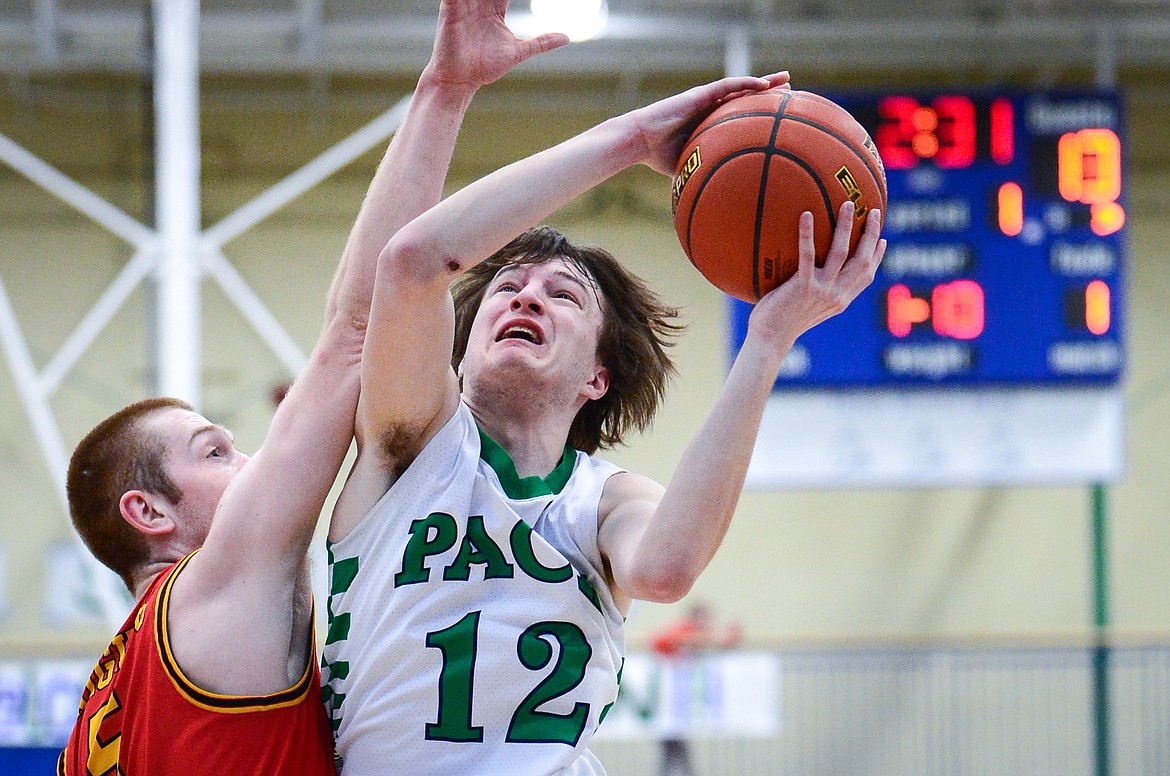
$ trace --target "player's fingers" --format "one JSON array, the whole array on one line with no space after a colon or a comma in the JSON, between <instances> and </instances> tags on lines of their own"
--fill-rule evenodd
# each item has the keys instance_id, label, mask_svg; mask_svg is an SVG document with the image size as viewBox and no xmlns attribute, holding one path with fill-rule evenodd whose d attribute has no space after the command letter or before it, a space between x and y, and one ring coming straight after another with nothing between
<instances>
[{"instance_id":1,"label":"player's fingers","mask_svg":"<svg viewBox=\"0 0 1170 776\"><path fill-rule=\"evenodd\" d=\"M789 89L791 88L788 82L789 76L788 71L782 71L755 80L767 85L756 84L749 88L726 94L718 99L718 104L722 104L741 96L759 91L762 89Z\"/></svg>"},{"instance_id":2,"label":"player's fingers","mask_svg":"<svg viewBox=\"0 0 1170 776\"><path fill-rule=\"evenodd\" d=\"M867 268L866 285L873 281L886 251L887 245L887 239L879 239L872 255L871 260Z\"/></svg>"},{"instance_id":3,"label":"player's fingers","mask_svg":"<svg viewBox=\"0 0 1170 776\"><path fill-rule=\"evenodd\" d=\"M840 271L849 257L849 248L854 222L855 203L851 200L846 200L839 209L837 222L834 232L830 249L825 262L825 269L830 277L835 277Z\"/></svg>"},{"instance_id":4,"label":"player's fingers","mask_svg":"<svg viewBox=\"0 0 1170 776\"><path fill-rule=\"evenodd\" d=\"M784 70L776 73L770 74L763 77L769 84L769 88L774 88L788 85L790 80L790 74L788 70Z\"/></svg>"},{"instance_id":5,"label":"player's fingers","mask_svg":"<svg viewBox=\"0 0 1170 776\"><path fill-rule=\"evenodd\" d=\"M797 273L807 280L811 280L814 270L816 257L815 253L813 215L810 211L803 211L799 219L799 253Z\"/></svg>"},{"instance_id":6,"label":"player's fingers","mask_svg":"<svg viewBox=\"0 0 1170 776\"><path fill-rule=\"evenodd\" d=\"M874 209L869 212L866 218L864 230L853 255L849 260L850 264L857 263L863 265L859 267L859 271L872 276L876 271L884 252L884 240L879 240L883 216L880 210Z\"/></svg>"},{"instance_id":7,"label":"player's fingers","mask_svg":"<svg viewBox=\"0 0 1170 776\"><path fill-rule=\"evenodd\" d=\"M768 88L769 84L767 79L749 76L731 76L699 88L704 90L709 99L714 100L725 99L730 95L738 93L744 93L760 91Z\"/></svg>"},{"instance_id":8,"label":"player's fingers","mask_svg":"<svg viewBox=\"0 0 1170 776\"><path fill-rule=\"evenodd\" d=\"M717 100L717 104L721 105L744 95L755 93L758 89L752 89L750 90L742 90L724 95Z\"/></svg>"},{"instance_id":9,"label":"player's fingers","mask_svg":"<svg viewBox=\"0 0 1170 776\"><path fill-rule=\"evenodd\" d=\"M880 228L880 211L874 210L867 217L866 228L856 250L843 269L842 274L845 284L853 289L850 293L853 298L872 283L886 251L887 243L886 239L877 239Z\"/></svg>"},{"instance_id":10,"label":"player's fingers","mask_svg":"<svg viewBox=\"0 0 1170 776\"><path fill-rule=\"evenodd\" d=\"M570 41L569 37L562 33L546 33L530 39L519 41L519 58L521 62L539 54L548 52L567 45Z\"/></svg>"}]
</instances>

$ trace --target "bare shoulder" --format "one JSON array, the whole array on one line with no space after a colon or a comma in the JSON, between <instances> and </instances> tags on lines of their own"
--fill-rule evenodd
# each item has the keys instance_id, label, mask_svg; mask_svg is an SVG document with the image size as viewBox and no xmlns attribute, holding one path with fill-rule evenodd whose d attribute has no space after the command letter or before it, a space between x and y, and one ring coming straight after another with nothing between
<instances>
[{"instance_id":1,"label":"bare shoulder","mask_svg":"<svg viewBox=\"0 0 1170 776\"><path fill-rule=\"evenodd\" d=\"M622 471L609 478L604 487L599 505L599 527L605 524L606 520L612 516L633 512L641 513L647 509L652 513L664 494L665 488L653 479L634 472Z\"/></svg>"},{"instance_id":2,"label":"bare shoulder","mask_svg":"<svg viewBox=\"0 0 1170 776\"><path fill-rule=\"evenodd\" d=\"M286 690L303 671L311 637L312 603L307 556L300 559L291 584L285 579L272 579L262 575L245 580L238 577L223 578L219 571L222 559L204 550L193 556L172 583L165 613L166 639L173 657L192 686L207 691L237 695L262 695ZM232 643L233 661L223 662L225 643Z\"/></svg>"}]
</instances>

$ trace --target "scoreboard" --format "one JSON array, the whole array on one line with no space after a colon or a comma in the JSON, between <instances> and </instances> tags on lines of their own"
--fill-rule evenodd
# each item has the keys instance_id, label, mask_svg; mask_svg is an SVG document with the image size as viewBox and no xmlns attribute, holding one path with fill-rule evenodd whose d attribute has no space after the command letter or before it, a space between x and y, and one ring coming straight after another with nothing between
<instances>
[{"instance_id":1,"label":"scoreboard","mask_svg":"<svg viewBox=\"0 0 1170 776\"><path fill-rule=\"evenodd\" d=\"M886 167L889 201L883 232L889 247L873 284L845 311L802 336L780 370L777 388L938 386L1109 386L1118 383L1124 367L1124 274L1126 262L1125 138L1123 108L1119 95L1108 91L980 93L950 92L826 95L851 112L871 134ZM731 299L733 348L742 344L751 305Z\"/></svg>"}]
</instances>

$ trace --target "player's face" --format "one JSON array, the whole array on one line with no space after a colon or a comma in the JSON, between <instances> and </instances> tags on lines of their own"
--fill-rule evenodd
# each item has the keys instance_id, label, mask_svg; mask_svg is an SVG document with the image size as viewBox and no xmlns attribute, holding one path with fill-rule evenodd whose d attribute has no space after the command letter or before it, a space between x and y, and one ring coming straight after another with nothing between
<instances>
[{"instance_id":1,"label":"player's face","mask_svg":"<svg viewBox=\"0 0 1170 776\"><path fill-rule=\"evenodd\" d=\"M604 320L601 297L594 280L578 267L562 259L553 259L542 263L512 265L502 269L489 284L471 329L463 370L465 388L498 367L508 367L503 372L545 389L562 389L570 393L587 385L601 368L597 358L598 337Z\"/></svg>"},{"instance_id":2,"label":"player's face","mask_svg":"<svg viewBox=\"0 0 1170 776\"><path fill-rule=\"evenodd\" d=\"M164 439L167 449L167 471L183 494L179 503L171 505L180 530L195 548L205 540L217 507L226 487L250 457L236 449L234 437L226 428L212 423L197 413L174 407L160 413L151 420L156 431Z\"/></svg>"}]
</instances>

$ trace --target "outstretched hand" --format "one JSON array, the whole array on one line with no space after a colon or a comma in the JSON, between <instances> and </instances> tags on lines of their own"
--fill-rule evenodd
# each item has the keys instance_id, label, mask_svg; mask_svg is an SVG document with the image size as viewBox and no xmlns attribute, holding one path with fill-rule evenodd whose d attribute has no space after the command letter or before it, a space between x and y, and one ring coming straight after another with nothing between
<instances>
[{"instance_id":1,"label":"outstretched hand","mask_svg":"<svg viewBox=\"0 0 1170 776\"><path fill-rule=\"evenodd\" d=\"M634 111L627 115L635 124L635 129L645 146L641 162L662 174L673 175L679 155L690 134L712 110L724 102L745 94L785 85L788 81L787 70L763 78L746 76L725 78L715 82L693 88Z\"/></svg>"},{"instance_id":2,"label":"outstretched hand","mask_svg":"<svg viewBox=\"0 0 1170 776\"><path fill-rule=\"evenodd\" d=\"M847 200L841 207L829 252L822 267L816 267L812 212L805 211L800 217L798 269L793 276L764 296L753 310L749 319L749 332L788 345L807 330L843 311L873 280L886 248L886 239L879 239L883 214L878 210L870 211L861 237L853 254L849 256L849 245L854 223L855 203Z\"/></svg>"},{"instance_id":3,"label":"outstretched hand","mask_svg":"<svg viewBox=\"0 0 1170 776\"><path fill-rule=\"evenodd\" d=\"M495 82L517 65L534 56L566 45L570 41L566 35L559 33L548 33L529 39L520 39L514 35L504 22L509 0L441 0L436 38L429 68L440 81L477 87Z\"/></svg>"}]
</instances>

